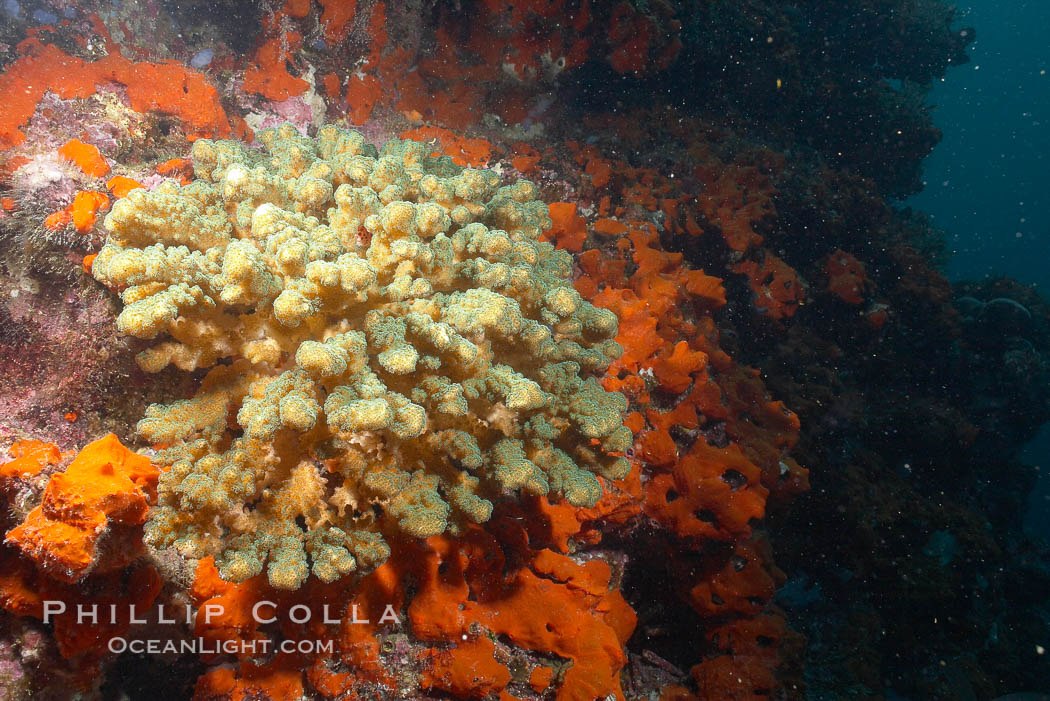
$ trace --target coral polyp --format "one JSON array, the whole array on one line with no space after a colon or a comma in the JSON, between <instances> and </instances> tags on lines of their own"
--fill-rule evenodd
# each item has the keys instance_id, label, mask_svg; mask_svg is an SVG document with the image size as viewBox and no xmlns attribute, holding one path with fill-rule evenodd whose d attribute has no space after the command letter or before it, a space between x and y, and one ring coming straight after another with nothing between
<instances>
[{"instance_id":1,"label":"coral polyp","mask_svg":"<svg viewBox=\"0 0 1050 701\"><path fill-rule=\"evenodd\" d=\"M93 276L120 294L125 305L116 322L120 332L159 341L136 358L145 371L210 368L194 398L149 407L136 430L159 450L153 461L167 468L160 478L159 501L145 528L147 542L195 557L214 554L223 579L243 581L265 571L275 589L298 589L311 573L326 582L379 565L389 556L388 538L424 538L488 520L495 502L522 494L559 495L575 506L592 506L603 493L599 479L626 476L632 433L621 421L628 404L622 394L605 391L594 377L621 355L616 315L585 301L571 285L571 257L538 238L551 225L547 207L527 180L502 187L497 173L459 167L415 141L392 141L378 151L357 133L326 125L313 140L287 125L257 134L264 150L250 150L238 142L198 140L192 149L196 180L182 187L169 180L154 191L133 190L106 216L107 241L92 265Z\"/></svg>"}]
</instances>

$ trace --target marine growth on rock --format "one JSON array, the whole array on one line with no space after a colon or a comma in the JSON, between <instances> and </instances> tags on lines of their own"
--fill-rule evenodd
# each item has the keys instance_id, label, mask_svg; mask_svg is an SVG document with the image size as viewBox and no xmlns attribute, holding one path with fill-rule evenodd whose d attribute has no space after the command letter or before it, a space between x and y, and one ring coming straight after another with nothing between
<instances>
[{"instance_id":1,"label":"marine growth on rock","mask_svg":"<svg viewBox=\"0 0 1050 701\"><path fill-rule=\"evenodd\" d=\"M137 357L144 371L209 369L193 399L150 406L137 431L159 450L153 461L165 468L146 530L146 541L196 557L214 553L222 578L239 582L265 571L274 588L298 589L311 573L325 582L375 567L388 557L391 537L423 538L489 519L495 503L522 493L560 495L573 505L593 505L603 492L599 477L616 480L627 473L632 434L622 421L626 398L604 390L596 379L620 355L615 314L584 301L571 285L571 256L538 238L550 225L547 206L527 180L504 186L495 172L458 167L420 142L391 140L378 151L356 132L325 125L313 140L287 125L258 133L259 151L234 141L197 140L192 151L196 180L182 187L169 180L152 192L137 188L115 204L105 221L108 241L93 262L92 275L122 296L119 331L158 342Z\"/></svg>"}]
</instances>

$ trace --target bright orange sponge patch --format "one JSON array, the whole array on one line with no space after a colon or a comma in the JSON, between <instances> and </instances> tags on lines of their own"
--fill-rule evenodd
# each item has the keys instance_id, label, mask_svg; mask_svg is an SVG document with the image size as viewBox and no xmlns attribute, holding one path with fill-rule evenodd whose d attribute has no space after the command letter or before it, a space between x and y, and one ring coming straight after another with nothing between
<instances>
[{"instance_id":1,"label":"bright orange sponge patch","mask_svg":"<svg viewBox=\"0 0 1050 701\"><path fill-rule=\"evenodd\" d=\"M109 198L105 193L90 191L80 191L76 195L72 204L71 214L72 222L79 233L86 233L90 231L96 222L98 212L103 211L109 207Z\"/></svg>"},{"instance_id":2,"label":"bright orange sponge patch","mask_svg":"<svg viewBox=\"0 0 1050 701\"><path fill-rule=\"evenodd\" d=\"M155 498L158 471L147 458L132 452L122 445L115 435L111 434L84 447L65 471L52 476L45 489L41 504L27 516L25 521L7 534L6 542L17 547L43 570L60 581L75 582L94 570L101 559L98 543L113 525L141 525L145 520L151 498ZM107 565L123 567L127 561Z\"/></svg>"},{"instance_id":3,"label":"bright orange sponge patch","mask_svg":"<svg viewBox=\"0 0 1050 701\"><path fill-rule=\"evenodd\" d=\"M14 460L0 465L0 484L5 479L20 479L34 476L38 474L48 465L57 465L61 460L61 452L56 445L34 440L24 440L16 442L8 449Z\"/></svg>"},{"instance_id":4,"label":"bright orange sponge patch","mask_svg":"<svg viewBox=\"0 0 1050 701\"><path fill-rule=\"evenodd\" d=\"M74 163L86 174L93 177L103 177L110 172L110 166L97 147L93 145L84 143L77 139L72 139L59 149L59 156Z\"/></svg>"},{"instance_id":5,"label":"bright orange sponge patch","mask_svg":"<svg viewBox=\"0 0 1050 701\"><path fill-rule=\"evenodd\" d=\"M131 190L144 187L141 183L131 178L124 176L115 176L107 181L106 185L115 198L119 199L125 197Z\"/></svg>"}]
</instances>

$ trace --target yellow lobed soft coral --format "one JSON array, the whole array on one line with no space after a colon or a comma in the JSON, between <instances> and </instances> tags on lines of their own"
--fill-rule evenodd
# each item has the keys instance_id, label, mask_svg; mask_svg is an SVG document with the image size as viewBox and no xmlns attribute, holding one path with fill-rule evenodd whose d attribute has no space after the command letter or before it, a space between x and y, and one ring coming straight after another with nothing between
<instances>
[{"instance_id":1,"label":"yellow lobed soft coral","mask_svg":"<svg viewBox=\"0 0 1050 701\"><path fill-rule=\"evenodd\" d=\"M582 300L570 283L571 257L537 238L550 224L547 207L527 180L503 187L493 171L463 169L414 141L391 141L379 153L357 133L327 125L311 140L288 125L258 134L264 150L252 150L237 142L198 140L192 149L197 180L183 187L169 181L152 192L134 190L107 215L108 240L92 265L93 276L121 294L125 306L116 323L123 333L161 341L137 358L143 370L211 368L195 398L149 408L137 431L160 449L155 461L167 466L146 531L148 541L195 557L215 553L222 577L238 582L266 570L273 587L295 590L312 573L326 582L380 564L390 553L385 539L400 534L423 538L489 519L494 500L524 493L562 495L572 504L592 506L602 493L596 474L611 479L625 476L631 433L622 423L625 397L604 391L594 378L619 356L616 315Z\"/></svg>"}]
</instances>

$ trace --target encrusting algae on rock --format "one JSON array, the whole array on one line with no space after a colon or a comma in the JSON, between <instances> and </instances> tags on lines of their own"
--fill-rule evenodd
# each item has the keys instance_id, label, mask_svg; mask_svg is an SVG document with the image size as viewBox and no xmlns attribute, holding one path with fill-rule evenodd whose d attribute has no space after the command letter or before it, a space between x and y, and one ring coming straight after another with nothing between
<instances>
[{"instance_id":1,"label":"encrusting algae on rock","mask_svg":"<svg viewBox=\"0 0 1050 701\"><path fill-rule=\"evenodd\" d=\"M598 477L617 479L627 474L632 432L621 422L627 403L622 394L606 392L596 379L620 355L615 314L584 301L571 285L571 257L538 238L551 225L547 207L527 180L501 187L497 173L459 167L416 141L390 141L378 152L356 132L325 125L314 141L288 125L256 135L266 149L253 152L238 142L198 140L192 150L196 180L182 187L169 180L153 192L133 190L106 216L107 242L92 264L92 275L122 296L125 306L117 321L120 331L145 339L170 337L139 355L143 370L211 368L195 398L149 408L137 431L160 449L153 462L166 467L146 529L147 541L197 557L213 553L222 578L240 582L264 571L276 589L298 589L311 572L325 582L381 564L389 554L387 540L400 534L420 539L486 520L503 493L560 494L572 505L593 505L603 493Z\"/></svg>"}]
</instances>

